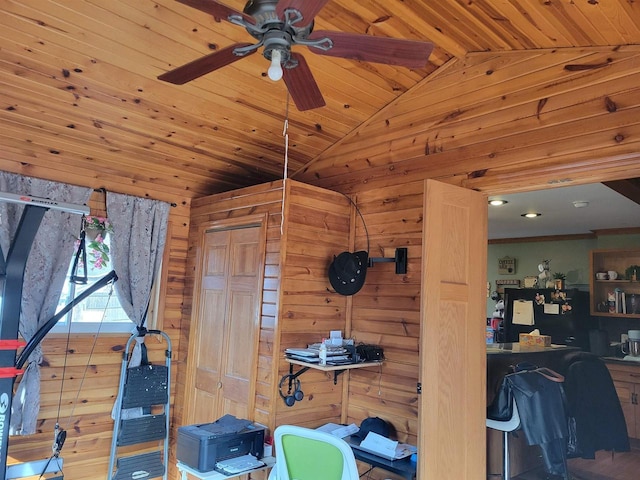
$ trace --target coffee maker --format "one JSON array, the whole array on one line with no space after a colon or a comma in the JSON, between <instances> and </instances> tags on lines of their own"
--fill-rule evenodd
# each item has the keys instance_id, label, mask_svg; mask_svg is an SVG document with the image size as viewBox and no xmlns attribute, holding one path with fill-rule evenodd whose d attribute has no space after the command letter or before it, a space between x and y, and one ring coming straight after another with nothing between
<instances>
[{"instance_id":1,"label":"coffee maker","mask_svg":"<svg viewBox=\"0 0 640 480\"><path fill-rule=\"evenodd\" d=\"M624 360L635 360L640 361L640 330L628 330L628 342L621 344L622 352L626 355Z\"/></svg>"}]
</instances>

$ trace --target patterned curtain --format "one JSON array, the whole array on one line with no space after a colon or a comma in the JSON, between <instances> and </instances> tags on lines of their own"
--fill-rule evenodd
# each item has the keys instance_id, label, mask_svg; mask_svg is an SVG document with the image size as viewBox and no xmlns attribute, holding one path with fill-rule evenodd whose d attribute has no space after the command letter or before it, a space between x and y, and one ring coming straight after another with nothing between
<instances>
[{"instance_id":1,"label":"patterned curtain","mask_svg":"<svg viewBox=\"0 0 640 480\"><path fill-rule=\"evenodd\" d=\"M113 262L113 268L118 276L118 280L115 284L116 293L124 311L139 329L143 327L148 310L153 282L161 263L166 237L170 204L160 201L107 192L107 215L115 230L111 237L111 247ZM137 344L129 366L134 366L139 361L140 349Z\"/></svg>"},{"instance_id":2,"label":"patterned curtain","mask_svg":"<svg viewBox=\"0 0 640 480\"><path fill-rule=\"evenodd\" d=\"M21 300L20 335L28 342L41 326L54 315L74 251L74 244L81 227L81 216L49 209L44 216L37 233L27 261ZM39 366L42 360L42 351L39 345L29 357L28 364L14 397L11 418L11 433L24 435L35 433L40 401L40 373ZM0 191L17 194L25 194L73 204L86 204L91 193L91 189L32 178L0 171ZM5 202L0 202L0 244L3 254L7 255L25 205Z\"/></svg>"}]
</instances>

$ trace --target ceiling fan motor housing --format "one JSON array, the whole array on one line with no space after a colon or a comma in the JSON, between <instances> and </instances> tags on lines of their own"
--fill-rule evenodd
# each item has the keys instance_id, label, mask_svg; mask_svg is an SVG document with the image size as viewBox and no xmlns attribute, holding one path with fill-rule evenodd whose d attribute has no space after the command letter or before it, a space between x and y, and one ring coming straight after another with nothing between
<instances>
[{"instance_id":1,"label":"ceiling fan motor housing","mask_svg":"<svg viewBox=\"0 0 640 480\"><path fill-rule=\"evenodd\" d=\"M263 43L264 47L263 54L266 59L271 60L273 50L279 50L281 54L281 63L285 64L290 60L291 52L291 35L286 32L279 30L270 30L263 35Z\"/></svg>"},{"instance_id":2,"label":"ceiling fan motor housing","mask_svg":"<svg viewBox=\"0 0 640 480\"><path fill-rule=\"evenodd\" d=\"M244 13L253 17L257 26L261 27L271 23L283 23L277 16L276 11L276 6L279 0L257 0L259 1L249 0L245 6L243 11Z\"/></svg>"}]
</instances>

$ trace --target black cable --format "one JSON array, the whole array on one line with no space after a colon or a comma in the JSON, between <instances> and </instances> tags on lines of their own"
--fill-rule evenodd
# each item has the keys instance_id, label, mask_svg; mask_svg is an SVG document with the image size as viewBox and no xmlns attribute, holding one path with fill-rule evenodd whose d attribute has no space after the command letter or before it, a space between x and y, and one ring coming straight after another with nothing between
<instances>
[{"instance_id":1,"label":"black cable","mask_svg":"<svg viewBox=\"0 0 640 480\"><path fill-rule=\"evenodd\" d=\"M363 224L367 240L367 257L369 257L370 246L369 235L365 220L360 210L354 201L347 195L341 192L339 192L343 195L348 199L355 209L357 213L360 217Z\"/></svg>"},{"instance_id":2,"label":"black cable","mask_svg":"<svg viewBox=\"0 0 640 480\"><path fill-rule=\"evenodd\" d=\"M373 470L375 467L376 466L371 466L368 470L359 475L359 477L363 477L363 476L367 475L367 478L370 478L370 474Z\"/></svg>"}]
</instances>

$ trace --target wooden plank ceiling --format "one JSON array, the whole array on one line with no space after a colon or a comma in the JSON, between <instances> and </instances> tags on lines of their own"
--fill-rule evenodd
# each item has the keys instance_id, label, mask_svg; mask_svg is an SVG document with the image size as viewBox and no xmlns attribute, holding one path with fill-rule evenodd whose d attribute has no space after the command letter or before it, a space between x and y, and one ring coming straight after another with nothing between
<instances>
[{"instance_id":1,"label":"wooden plank ceiling","mask_svg":"<svg viewBox=\"0 0 640 480\"><path fill-rule=\"evenodd\" d=\"M45 174L50 178L126 192L147 192L150 196L188 203L192 198L282 178L286 159L289 173L300 180L342 190L356 190L371 178L383 184L394 162L417 160L407 175L417 178L416 169L434 168L431 177L464 178L459 183L474 187L473 179L485 175L495 144L523 142L524 133L536 132L541 139L554 134L540 123L550 94L559 100L543 123L565 122L567 113L582 119L565 133L579 138L573 151L523 150L498 166L495 182L504 182L507 166L535 158L549 163L549 156L577 155L581 162L593 161L585 151L602 147L592 107L603 94L600 83L616 81L609 110L627 111L615 121L635 142L618 141L618 150L608 150L599 157L638 163L640 59L640 3L627 0L543 0L461 1L329 0L315 18L315 28L433 42L436 46L425 68L411 69L315 55L303 46L294 48L305 57L328 105L301 113L288 101L284 84L267 79L268 60L255 54L179 87L157 80L158 75L233 43L253 40L244 29L172 0L0 0L0 77L2 96L0 140L0 169L29 174ZM225 0L226 5L241 11L245 0ZM433 165L424 161L429 155L447 153ZM288 154L285 149L284 119L288 115ZM625 175L610 166L612 180ZM495 117L488 125L483 121L489 113ZM500 118L494 115L500 110L510 112Z\"/></svg>"}]
</instances>

